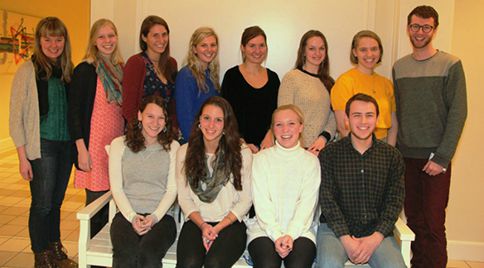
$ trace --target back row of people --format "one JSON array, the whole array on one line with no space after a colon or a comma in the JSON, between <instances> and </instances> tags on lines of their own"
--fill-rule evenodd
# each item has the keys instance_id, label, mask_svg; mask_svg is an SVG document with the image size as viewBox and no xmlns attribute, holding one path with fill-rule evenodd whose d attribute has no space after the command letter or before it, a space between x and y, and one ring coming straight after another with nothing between
<instances>
[{"instance_id":1,"label":"back row of people","mask_svg":"<svg viewBox=\"0 0 484 268\"><path fill-rule=\"evenodd\" d=\"M161 95L174 124L167 131L182 131L175 136L183 143L190 138L190 129L203 102L210 97L218 94L218 38L212 29L203 27L196 30L192 36L186 66L177 74L177 62L169 56L169 28L165 21L155 16L148 16L142 25L139 39L142 52L130 58L124 67L119 51L116 27L108 20L99 20L92 27L85 59L71 74L70 45L67 30L61 21L52 17L45 18L37 26L35 40L36 47L32 59L20 67L13 82L10 111L10 132L18 151L21 177L31 181L32 203L29 227L36 263L42 264L56 262L76 265L67 259L60 242L59 223L61 206L69 176L72 154L80 171L76 172L76 187L86 188L86 202L90 203L109 189L107 161L104 145L123 133L124 123L121 112L128 121L136 118L137 109L143 98L150 95ZM378 36L368 30L356 34L352 43L351 60L357 66L340 77L334 86L329 71L328 45L324 35L317 31L308 31L301 40L295 69L287 74L280 85L276 74L261 65L268 54L265 33L258 27L248 27L242 36L241 47L244 63L227 71L222 83L222 94L231 104L240 127L241 135L252 152L271 147L274 142L269 128L270 116L277 105L293 103L301 107L307 119L303 134L302 146L317 155L334 136L336 127L342 137L348 134L342 104L357 91L362 91L376 98L381 110L376 132L377 137L394 145L397 131L396 110L400 124L408 125L398 137L407 164L432 176L444 176L445 181L450 182L450 175L447 171L465 120L465 82L460 60L434 49L431 42L438 25L438 15L432 7L420 6L411 12L408 19L408 32L414 48L414 57L418 60L433 59L446 68L433 70L445 91L440 98L419 98L420 90L413 93L405 89L419 84L421 80L412 73L408 66L419 65L408 59L395 64L394 75L398 94L396 107L390 82L373 72L384 51ZM449 182L424 209L417 209L412 200L419 200L420 193L416 193L408 200L409 224L417 234L417 242L413 245L420 248L435 242L425 240L426 234L432 231L438 237L435 255L439 256L440 262L446 262L444 221ZM437 211L432 224L422 224L417 211ZM103 226L107 218L105 209L93 222L93 233ZM77 153L69 151L71 139L75 141ZM435 102L436 110L418 100ZM419 263L433 262L422 256L417 258ZM415 113L423 107L429 107L423 114ZM410 162L414 158L427 160L420 163ZM414 183L406 187L423 188ZM412 178L418 177L413 172L406 175ZM443 92L439 87L431 92Z\"/></svg>"}]
</instances>

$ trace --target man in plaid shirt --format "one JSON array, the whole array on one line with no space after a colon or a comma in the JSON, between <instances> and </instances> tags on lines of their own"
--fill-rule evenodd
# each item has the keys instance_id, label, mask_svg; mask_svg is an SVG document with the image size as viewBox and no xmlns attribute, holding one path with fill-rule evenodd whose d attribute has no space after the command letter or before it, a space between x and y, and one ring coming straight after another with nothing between
<instances>
[{"instance_id":1,"label":"man in plaid shirt","mask_svg":"<svg viewBox=\"0 0 484 268\"><path fill-rule=\"evenodd\" d=\"M350 129L350 135L334 143L328 145L323 151L320 156L322 180L320 192L320 203L322 211L317 239L318 246L317 267L344 267L344 263L348 260L356 264L368 263L372 267L405 267L404 261L394 237L392 236L395 222L402 209L404 197L404 164L402 156L398 150L382 141L377 140L373 132L375 128L379 113L377 102L370 96L363 94L355 94L346 104L346 122Z\"/></svg>"}]
</instances>

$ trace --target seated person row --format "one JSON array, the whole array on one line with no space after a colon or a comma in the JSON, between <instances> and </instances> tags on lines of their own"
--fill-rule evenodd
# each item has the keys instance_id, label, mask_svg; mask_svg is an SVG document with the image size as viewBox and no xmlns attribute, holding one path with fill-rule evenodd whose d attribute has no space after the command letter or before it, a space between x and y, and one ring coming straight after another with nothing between
<instances>
[{"instance_id":1,"label":"seated person row","mask_svg":"<svg viewBox=\"0 0 484 268\"><path fill-rule=\"evenodd\" d=\"M177 249L177 267L208 267L215 266L230 267L239 259L245 249L247 240L246 227L243 220L253 200L258 214L257 218L248 222L249 248L255 267L279 266L283 260L286 267L311 267L316 254L315 237L312 226L320 180L320 170L316 157L303 149L298 141L303 128L302 112L295 105L288 105L278 108L273 116L272 130L276 139L276 145L256 155L253 166L251 150L240 141L233 113L228 102L219 97L213 97L203 104L188 144L181 147L177 154L176 168L177 184L174 183L174 155L178 145L167 136L165 120L167 116L163 103L144 105L138 116L141 125L131 124L126 141L135 128L143 137L146 148L138 147L138 153L134 153L132 149L124 151L115 148L125 148L125 138L116 138L111 148L112 181L113 195L121 210L113 222L111 234L113 243L113 267L121 267L123 258L132 261L134 267L151 267L147 264L158 265L175 238L176 234L173 218L165 213L175 199L177 187L179 202L187 219L181 231ZM159 177L158 182L146 182L134 184L138 187L149 189L148 193L158 193L158 198L152 198L151 207L135 206L142 194L146 196L146 190L129 192L130 181L137 178L133 174L142 172L152 174L152 178ZM392 203L386 197L379 200L392 204L394 209L386 214L383 235L387 236L392 229L401 208L401 200L397 191ZM364 246L364 239L351 238L358 243L348 254L351 261L358 263L371 261L360 254L372 254ZM147 172L157 165L144 160L159 154L165 155L163 159L152 159L164 163L154 172ZM322 219L328 219L324 205L329 198L321 187ZM318 238L318 260L331 260L328 256L320 257L324 241ZM373 146L386 150L397 151L382 142L377 142ZM374 140L372 135L373 125L364 130L371 144ZM390 240L397 256L404 263L394 240ZM128 241L122 239L132 233L131 248L126 251ZM328 147L326 152L350 139L346 138ZM392 171L392 158L382 165ZM116 230L119 221L123 222L124 228L122 232ZM322 164L332 163L323 160L327 153L321 155ZM153 114L152 109L158 110L158 116ZM150 234L158 237L154 240L149 238ZM150 143L156 145L153 153ZM158 118L157 122L151 122L153 117ZM155 252L146 249L158 248ZM325 181L325 172L323 172L323 185ZM152 261L147 261L149 253ZM151 243L160 243L156 247ZM340 166L344 172L346 167ZM377 118L377 112L372 115Z\"/></svg>"}]
</instances>

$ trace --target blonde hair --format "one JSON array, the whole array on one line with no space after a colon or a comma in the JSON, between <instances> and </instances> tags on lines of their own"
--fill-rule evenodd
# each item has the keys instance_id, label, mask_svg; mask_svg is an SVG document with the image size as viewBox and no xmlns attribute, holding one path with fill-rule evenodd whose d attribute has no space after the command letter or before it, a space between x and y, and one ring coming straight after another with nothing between
<instances>
[{"instance_id":1,"label":"blonde hair","mask_svg":"<svg viewBox=\"0 0 484 268\"><path fill-rule=\"evenodd\" d=\"M297 106L293 104L289 104L280 106L276 109L275 109L272 115L271 125L271 129L272 131L275 123L275 115L279 112L283 111L284 110L289 110L294 112L297 116L300 124L303 125L304 123L304 116L302 110Z\"/></svg>"},{"instance_id":2,"label":"blonde hair","mask_svg":"<svg viewBox=\"0 0 484 268\"><path fill-rule=\"evenodd\" d=\"M206 27L200 27L193 33L190 40L187 58L187 65L190 70L195 78L197 83L198 88L202 91L206 92L208 89L205 79L205 71L202 66L202 64L197 56L195 55L194 48L200 43L207 37L214 36L218 46L218 36L212 28ZM219 68L218 48L215 58L208 64L208 68L210 75L210 79L214 85L216 90L218 91L220 87L219 80Z\"/></svg>"},{"instance_id":3,"label":"blonde hair","mask_svg":"<svg viewBox=\"0 0 484 268\"><path fill-rule=\"evenodd\" d=\"M116 27L112 21L108 19L103 18L96 21L92 26L90 31L89 40L85 55L84 60L89 63L93 63L97 66L98 58L97 54L99 50L96 46L96 41L98 37L98 33L101 28L105 26L109 26L114 32L117 38L118 36L118 32ZM116 44L113 53L109 56L111 56L111 61L114 65L121 64L124 62L119 49L119 39Z\"/></svg>"},{"instance_id":4,"label":"blonde hair","mask_svg":"<svg viewBox=\"0 0 484 268\"><path fill-rule=\"evenodd\" d=\"M35 43L33 57L33 62L35 69L37 78L47 80L52 76L53 66L58 64L62 72L62 81L67 83L70 82L73 66L71 58L71 48L70 41L67 29L63 22L58 17L46 17L37 24L35 32ZM64 47L61 55L57 58L57 62L54 62L43 53L40 42L42 37L46 37L48 36L59 36L64 37ZM44 75L41 78L40 74Z\"/></svg>"}]
</instances>

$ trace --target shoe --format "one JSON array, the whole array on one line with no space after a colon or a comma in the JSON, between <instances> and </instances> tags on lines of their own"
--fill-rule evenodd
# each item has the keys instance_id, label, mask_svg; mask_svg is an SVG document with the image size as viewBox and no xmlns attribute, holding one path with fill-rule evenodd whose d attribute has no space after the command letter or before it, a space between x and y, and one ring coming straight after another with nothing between
<instances>
[{"instance_id":1,"label":"shoe","mask_svg":"<svg viewBox=\"0 0 484 268\"><path fill-rule=\"evenodd\" d=\"M65 253L67 252L60 241L56 241L58 242L51 242L49 245L49 249L51 250L52 254L52 259L56 266L56 267L61 268L74 268L78 267L78 264L74 261L68 258L67 254Z\"/></svg>"},{"instance_id":2,"label":"shoe","mask_svg":"<svg viewBox=\"0 0 484 268\"><path fill-rule=\"evenodd\" d=\"M45 250L39 253L34 253L35 258L34 267L37 268L56 268L55 263L54 263L52 254L50 250Z\"/></svg>"}]
</instances>

